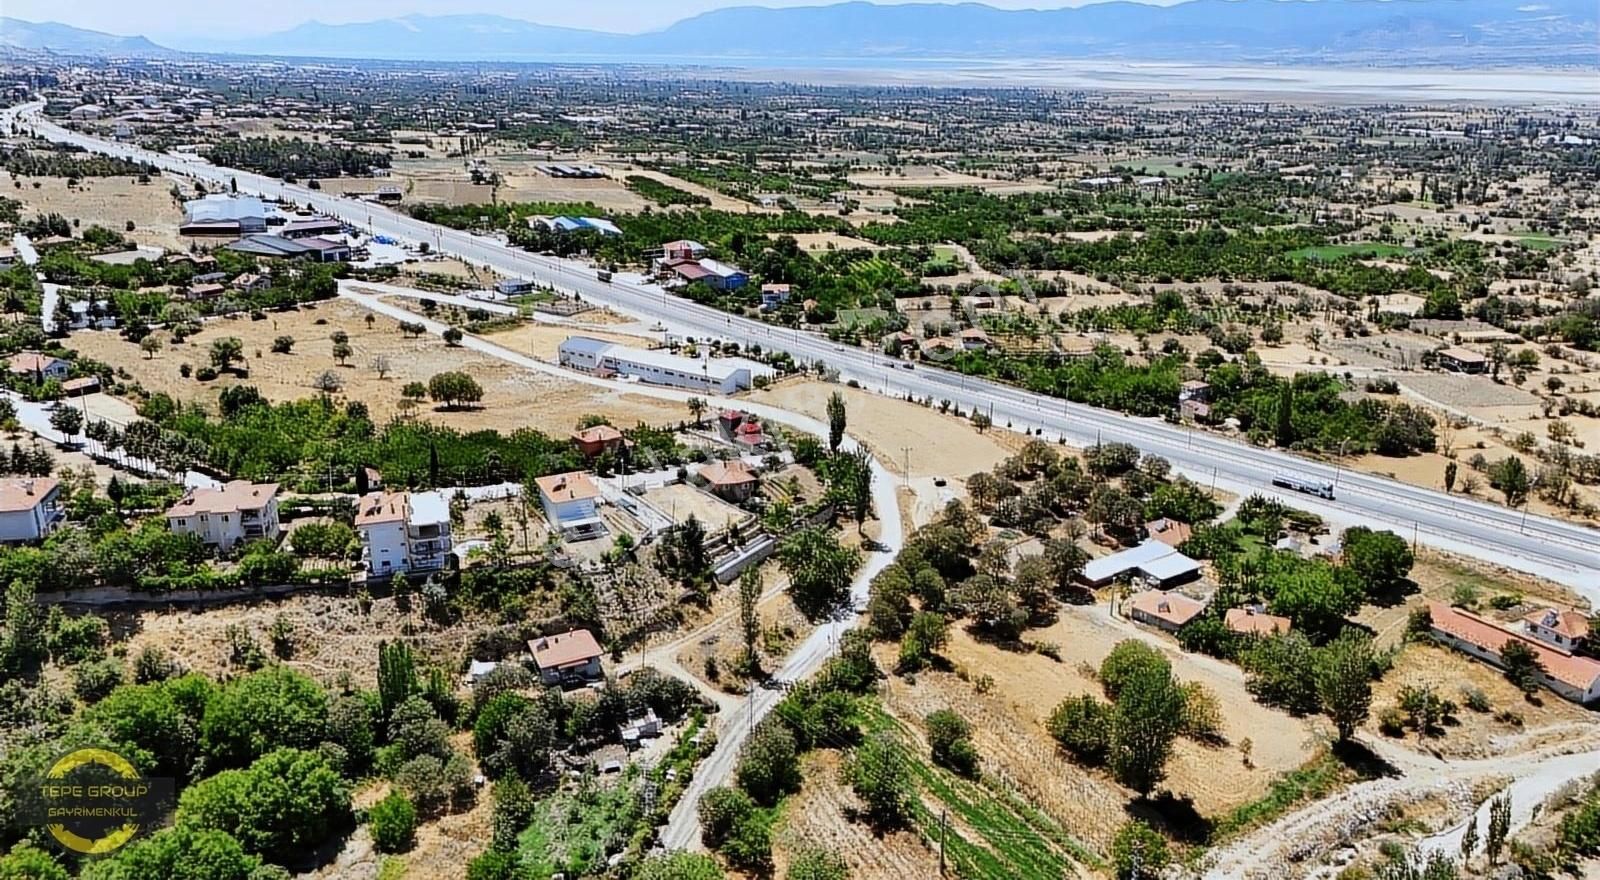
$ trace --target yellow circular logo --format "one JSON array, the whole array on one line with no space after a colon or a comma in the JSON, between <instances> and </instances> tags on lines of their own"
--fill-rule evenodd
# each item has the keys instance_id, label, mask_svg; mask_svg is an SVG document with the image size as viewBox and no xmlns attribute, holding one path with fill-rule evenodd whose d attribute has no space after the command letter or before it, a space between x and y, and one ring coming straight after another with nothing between
<instances>
[{"instance_id":1,"label":"yellow circular logo","mask_svg":"<svg viewBox=\"0 0 1600 880\"><path fill-rule=\"evenodd\" d=\"M61 845L74 852L93 855L109 853L123 846L139 832L143 805L151 795L151 786L131 763L116 753L104 749L86 748L77 750L59 759L50 769L42 783L41 793L49 820L45 827Z\"/></svg>"}]
</instances>

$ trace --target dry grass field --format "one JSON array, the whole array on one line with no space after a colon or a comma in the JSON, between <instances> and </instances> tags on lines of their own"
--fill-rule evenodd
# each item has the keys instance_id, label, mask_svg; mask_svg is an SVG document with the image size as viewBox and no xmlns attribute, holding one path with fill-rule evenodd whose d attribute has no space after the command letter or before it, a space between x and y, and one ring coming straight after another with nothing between
<instances>
[{"instance_id":1,"label":"dry grass field","mask_svg":"<svg viewBox=\"0 0 1600 880\"><path fill-rule=\"evenodd\" d=\"M910 476L962 478L981 470L990 470L1024 442L1021 437L1001 430L978 435L966 421L917 404L887 398L859 389L813 381L787 381L753 395L753 399L822 420L826 418L826 400L837 390L846 400L849 432L866 443L888 468L897 473L905 473L906 447L911 447Z\"/></svg>"},{"instance_id":2,"label":"dry grass field","mask_svg":"<svg viewBox=\"0 0 1600 880\"><path fill-rule=\"evenodd\" d=\"M258 322L242 317L206 322L201 332L180 345L169 345L153 358L146 358L137 345L109 332L79 332L72 337L71 345L125 370L149 392L163 391L180 400L214 404L217 392L231 384L253 384L271 401L295 400L319 394L312 384L323 372L332 370L344 382L339 396L364 402L379 424L400 413L401 388L410 381L426 382L435 373L459 369L475 377L485 390L481 408L454 412L420 410L420 416L463 430L532 428L559 435L571 430L583 414L601 414L621 425L675 423L688 415L680 406L641 395L600 388L532 372L465 349L447 347L437 336L403 337L392 319L378 317L370 326L365 320L370 313L353 303L335 300L294 312L272 314ZM212 340L232 335L243 341L248 378L226 375L206 384L180 376L181 364L205 365ZM566 332L530 326L524 338L512 342L533 351L535 338L552 353ZM348 333L355 354L344 367L333 361L331 336L338 329ZM291 355L272 354L271 342L281 334L297 340ZM382 358L390 369L381 379L374 365Z\"/></svg>"},{"instance_id":3,"label":"dry grass field","mask_svg":"<svg viewBox=\"0 0 1600 880\"><path fill-rule=\"evenodd\" d=\"M21 186L4 193L25 203L24 215L56 213L79 222L79 230L98 225L124 235L138 243L174 250L187 248L187 242L176 233L182 218L182 210L170 194L171 181L163 177L153 177L150 183L141 185L132 177L94 177L81 179L76 187L68 188L66 178L39 177L21 177L16 179ZM133 232L125 232L129 220L136 224Z\"/></svg>"}]
</instances>

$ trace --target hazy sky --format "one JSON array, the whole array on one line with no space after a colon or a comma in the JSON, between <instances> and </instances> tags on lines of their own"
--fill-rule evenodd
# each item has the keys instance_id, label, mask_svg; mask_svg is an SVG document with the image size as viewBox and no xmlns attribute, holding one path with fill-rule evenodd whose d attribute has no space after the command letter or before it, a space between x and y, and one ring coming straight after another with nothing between
<instances>
[{"instance_id":1,"label":"hazy sky","mask_svg":"<svg viewBox=\"0 0 1600 880\"><path fill-rule=\"evenodd\" d=\"M334 0L271 0L267 2L241 2L237 0L16 0L2 0L0 10L4 15L32 21L52 21L119 34L141 34L154 39L195 36L240 37L279 31L308 20L338 23L396 17L408 14L490 13L548 24L634 33L663 27L685 17L716 8L744 5L778 6L823 5L832 0ZM990 5L1005 8L1054 8L1083 5L1098 0L982 0ZM1166 6L1180 0L1141 0ZM881 2L905 2L909 0L877 0Z\"/></svg>"}]
</instances>

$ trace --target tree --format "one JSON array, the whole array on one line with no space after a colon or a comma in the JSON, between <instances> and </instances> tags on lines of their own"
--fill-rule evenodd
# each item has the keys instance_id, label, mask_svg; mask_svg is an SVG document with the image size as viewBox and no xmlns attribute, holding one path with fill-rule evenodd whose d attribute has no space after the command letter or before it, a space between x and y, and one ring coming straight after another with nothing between
<instances>
[{"instance_id":1,"label":"tree","mask_svg":"<svg viewBox=\"0 0 1600 880\"><path fill-rule=\"evenodd\" d=\"M479 713L474 726L474 742L480 763L489 777L496 778L512 773L531 781L538 780L548 768L553 746L556 741L556 727L543 703L531 701L512 691L497 695L486 703Z\"/></svg>"},{"instance_id":2,"label":"tree","mask_svg":"<svg viewBox=\"0 0 1600 880\"><path fill-rule=\"evenodd\" d=\"M1464 863L1470 861L1476 849L1479 842L1478 820L1475 812L1469 819L1464 829L1459 850Z\"/></svg>"},{"instance_id":3,"label":"tree","mask_svg":"<svg viewBox=\"0 0 1600 880\"><path fill-rule=\"evenodd\" d=\"M797 789L801 783L797 747L793 736L787 726L775 720L760 722L746 741L740 752L735 774L739 786L757 802L764 805L774 805L781 796Z\"/></svg>"},{"instance_id":4,"label":"tree","mask_svg":"<svg viewBox=\"0 0 1600 880\"><path fill-rule=\"evenodd\" d=\"M971 727L965 719L949 709L941 709L928 714L924 719L930 746L930 757L933 762L964 776L977 776L979 759L971 738Z\"/></svg>"},{"instance_id":5,"label":"tree","mask_svg":"<svg viewBox=\"0 0 1600 880\"><path fill-rule=\"evenodd\" d=\"M922 611L914 615L902 638L897 666L897 672L904 673L917 671L927 666L929 662L947 642L949 625L944 616L936 612Z\"/></svg>"},{"instance_id":6,"label":"tree","mask_svg":"<svg viewBox=\"0 0 1600 880\"><path fill-rule=\"evenodd\" d=\"M303 674L283 666L271 666L225 683L206 706L200 726L201 750L220 767L242 766L276 749L284 747L312 749L325 738L327 723L327 697L321 686Z\"/></svg>"},{"instance_id":7,"label":"tree","mask_svg":"<svg viewBox=\"0 0 1600 880\"><path fill-rule=\"evenodd\" d=\"M1291 380L1282 383L1276 411L1275 443L1280 448L1286 449L1291 447L1295 438L1293 418L1294 392L1294 384Z\"/></svg>"},{"instance_id":8,"label":"tree","mask_svg":"<svg viewBox=\"0 0 1600 880\"><path fill-rule=\"evenodd\" d=\"M1133 676L1143 671L1149 670L1170 675L1170 664L1158 650L1143 642L1133 639L1124 639L1116 644L1103 660L1099 669L1099 676L1102 687L1109 698L1115 700L1126 682Z\"/></svg>"},{"instance_id":9,"label":"tree","mask_svg":"<svg viewBox=\"0 0 1600 880\"><path fill-rule=\"evenodd\" d=\"M1414 556L1409 544L1402 538L1390 531L1375 531L1364 526L1347 528L1342 541L1342 560L1361 580L1369 596L1395 591L1403 585L1414 563Z\"/></svg>"},{"instance_id":10,"label":"tree","mask_svg":"<svg viewBox=\"0 0 1600 880\"><path fill-rule=\"evenodd\" d=\"M1341 742L1348 741L1355 731L1367 718L1371 705L1374 662L1370 637L1350 628L1316 653L1316 691L1324 712L1334 724Z\"/></svg>"},{"instance_id":11,"label":"tree","mask_svg":"<svg viewBox=\"0 0 1600 880\"><path fill-rule=\"evenodd\" d=\"M697 815L701 830L702 842L710 849L717 850L757 808L747 793L739 789L722 786L710 789L702 796L697 808Z\"/></svg>"},{"instance_id":12,"label":"tree","mask_svg":"<svg viewBox=\"0 0 1600 880\"><path fill-rule=\"evenodd\" d=\"M153 359L154 355L160 351L162 347L161 339L155 333L151 333L144 336L140 341L140 347L148 359Z\"/></svg>"},{"instance_id":13,"label":"tree","mask_svg":"<svg viewBox=\"0 0 1600 880\"><path fill-rule=\"evenodd\" d=\"M1508 640L1501 650L1501 666L1506 679L1521 690L1524 694L1531 695L1538 690L1540 678L1546 672L1539 657L1531 647L1519 640Z\"/></svg>"},{"instance_id":14,"label":"tree","mask_svg":"<svg viewBox=\"0 0 1600 880\"><path fill-rule=\"evenodd\" d=\"M441 336L448 346L454 347L459 345L463 339L464 335L460 329L452 326L445 329Z\"/></svg>"},{"instance_id":15,"label":"tree","mask_svg":"<svg viewBox=\"0 0 1600 880\"><path fill-rule=\"evenodd\" d=\"M262 757L243 770L227 770L192 785L182 793L179 802L178 825L185 829L226 831L238 840L244 850L281 864L296 860L348 827L352 821L350 792L345 782L319 753L281 748Z\"/></svg>"},{"instance_id":16,"label":"tree","mask_svg":"<svg viewBox=\"0 0 1600 880\"><path fill-rule=\"evenodd\" d=\"M744 645L744 655L743 662L748 674L753 675L759 671L760 661L758 650L760 635L760 619L757 606L760 598L761 584L759 570L753 567L746 570L741 576L739 584L739 622Z\"/></svg>"},{"instance_id":17,"label":"tree","mask_svg":"<svg viewBox=\"0 0 1600 880\"><path fill-rule=\"evenodd\" d=\"M1509 455L1493 466L1490 472L1490 485L1502 492L1506 504L1514 508L1520 506L1526 501L1530 488L1530 480L1526 466L1517 455Z\"/></svg>"},{"instance_id":18,"label":"tree","mask_svg":"<svg viewBox=\"0 0 1600 880\"><path fill-rule=\"evenodd\" d=\"M213 341L210 350L210 362L219 371L229 370L233 364L243 358L243 342L237 337L223 337Z\"/></svg>"},{"instance_id":19,"label":"tree","mask_svg":"<svg viewBox=\"0 0 1600 880\"><path fill-rule=\"evenodd\" d=\"M826 403L826 411L829 432L828 441L830 452L837 453L842 442L847 425L846 404L842 394L836 391L831 394Z\"/></svg>"},{"instance_id":20,"label":"tree","mask_svg":"<svg viewBox=\"0 0 1600 880\"><path fill-rule=\"evenodd\" d=\"M1498 863L1500 854L1509 838L1512 810L1511 798L1509 791L1496 797L1490 804L1488 828L1485 843L1485 851L1491 866Z\"/></svg>"},{"instance_id":21,"label":"tree","mask_svg":"<svg viewBox=\"0 0 1600 880\"><path fill-rule=\"evenodd\" d=\"M7 588L5 606L5 627L0 632L0 669L11 675L20 675L37 667L45 657L45 642L41 619L36 602L35 587L21 580L16 580Z\"/></svg>"},{"instance_id":22,"label":"tree","mask_svg":"<svg viewBox=\"0 0 1600 880\"><path fill-rule=\"evenodd\" d=\"M70 442L71 438L79 433L83 425L84 419L83 412L63 403L55 407L52 411L49 419L51 426L62 434L64 443Z\"/></svg>"},{"instance_id":23,"label":"tree","mask_svg":"<svg viewBox=\"0 0 1600 880\"><path fill-rule=\"evenodd\" d=\"M353 348L349 342L345 341L335 341L332 347L332 355L338 364L342 366L346 364L347 360L354 354Z\"/></svg>"},{"instance_id":24,"label":"tree","mask_svg":"<svg viewBox=\"0 0 1600 880\"><path fill-rule=\"evenodd\" d=\"M1112 845L1112 859L1117 880L1143 880L1162 876L1170 861L1170 856L1165 838L1140 820L1134 819L1122 824L1114 837Z\"/></svg>"},{"instance_id":25,"label":"tree","mask_svg":"<svg viewBox=\"0 0 1600 880\"><path fill-rule=\"evenodd\" d=\"M703 423L704 414L709 410L709 405L705 398L697 396L691 396L687 402L687 407L695 421L696 425Z\"/></svg>"},{"instance_id":26,"label":"tree","mask_svg":"<svg viewBox=\"0 0 1600 880\"><path fill-rule=\"evenodd\" d=\"M476 403L482 399L483 393L481 386L468 374L458 371L448 371L437 374L430 378L428 385L429 396L437 402L443 403L447 409L455 409L465 404Z\"/></svg>"},{"instance_id":27,"label":"tree","mask_svg":"<svg viewBox=\"0 0 1600 880\"><path fill-rule=\"evenodd\" d=\"M797 609L810 620L820 620L831 616L847 603L852 577L862 562L859 549L843 546L835 535L820 527L811 526L798 530L783 540L778 551L780 565L790 578L789 593Z\"/></svg>"},{"instance_id":28,"label":"tree","mask_svg":"<svg viewBox=\"0 0 1600 880\"><path fill-rule=\"evenodd\" d=\"M368 821L375 848L381 853L400 853L408 851L414 843L417 818L415 807L400 791L391 791L389 795L370 808L368 814Z\"/></svg>"},{"instance_id":29,"label":"tree","mask_svg":"<svg viewBox=\"0 0 1600 880\"><path fill-rule=\"evenodd\" d=\"M271 344L271 351L276 354L291 354L295 341L294 336L286 335L276 336Z\"/></svg>"},{"instance_id":30,"label":"tree","mask_svg":"<svg viewBox=\"0 0 1600 880\"><path fill-rule=\"evenodd\" d=\"M0 858L0 880L69 880L70 875L66 869L58 863L53 855L25 841L15 845L9 853Z\"/></svg>"},{"instance_id":31,"label":"tree","mask_svg":"<svg viewBox=\"0 0 1600 880\"><path fill-rule=\"evenodd\" d=\"M1116 780L1146 797L1165 776L1165 767L1171 753L1171 747L1183 721L1184 694L1167 669L1143 664L1133 670L1122 680L1116 696L1111 719L1112 735L1109 765Z\"/></svg>"},{"instance_id":32,"label":"tree","mask_svg":"<svg viewBox=\"0 0 1600 880\"><path fill-rule=\"evenodd\" d=\"M343 386L343 380L338 374L329 370L321 373L313 380L313 387L324 395L331 395L341 390Z\"/></svg>"},{"instance_id":33,"label":"tree","mask_svg":"<svg viewBox=\"0 0 1600 880\"><path fill-rule=\"evenodd\" d=\"M1456 461L1450 459L1445 466L1443 476L1444 487L1447 493L1453 491L1457 476L1458 468Z\"/></svg>"},{"instance_id":34,"label":"tree","mask_svg":"<svg viewBox=\"0 0 1600 880\"><path fill-rule=\"evenodd\" d=\"M864 806L864 813L870 823L879 828L895 828L904 824L909 816L914 787L911 772L900 745L888 731L879 731L869 736L853 750L843 769L844 777Z\"/></svg>"},{"instance_id":35,"label":"tree","mask_svg":"<svg viewBox=\"0 0 1600 880\"><path fill-rule=\"evenodd\" d=\"M150 836L135 840L102 860L86 862L81 880L142 880L159 877L165 880L268 880L260 859L244 850L239 841L225 831L195 829L181 826L161 829ZM51 880L47 874L36 878L29 876L25 880Z\"/></svg>"}]
</instances>

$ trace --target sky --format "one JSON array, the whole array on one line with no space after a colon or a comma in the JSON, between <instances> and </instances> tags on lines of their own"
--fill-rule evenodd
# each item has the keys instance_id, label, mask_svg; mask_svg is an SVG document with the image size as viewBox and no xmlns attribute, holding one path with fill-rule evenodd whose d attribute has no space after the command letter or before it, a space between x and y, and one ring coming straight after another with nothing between
<instances>
[{"instance_id":1,"label":"sky","mask_svg":"<svg viewBox=\"0 0 1600 880\"><path fill-rule=\"evenodd\" d=\"M266 3L223 0L32 0L2 0L0 10L6 16L37 22L50 21L122 35L143 35L155 40L195 37L240 38L285 30L308 20L340 23L399 17L408 14L438 15L468 13L496 14L544 24L622 32L641 32L664 27L678 20L716 8L753 5L772 6L822 5L834 0L337 0L272 0ZM1055 8L1084 5L1099 0L982 0L989 5L1002 8ZM1139 0L1167 6L1180 0ZM875 0L879 2L910 2L906 0Z\"/></svg>"}]
</instances>

